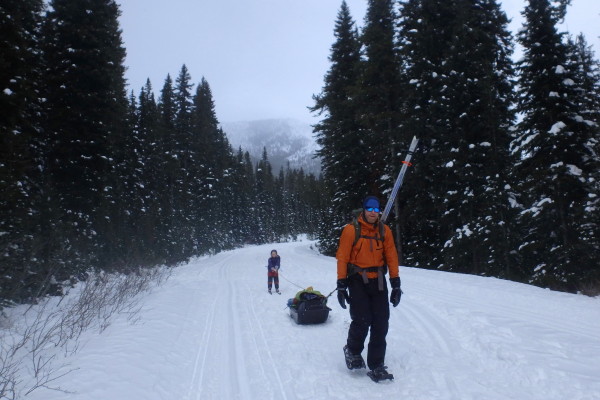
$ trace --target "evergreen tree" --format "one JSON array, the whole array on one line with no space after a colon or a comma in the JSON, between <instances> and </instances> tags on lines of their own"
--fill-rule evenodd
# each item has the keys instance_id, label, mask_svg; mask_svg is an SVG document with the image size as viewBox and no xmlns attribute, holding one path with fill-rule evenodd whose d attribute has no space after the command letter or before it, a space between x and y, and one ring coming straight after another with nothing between
<instances>
[{"instance_id":1,"label":"evergreen tree","mask_svg":"<svg viewBox=\"0 0 600 400\"><path fill-rule=\"evenodd\" d=\"M596 125L600 119L600 64L594 55L583 34L579 34L574 41L569 37L568 44L570 49L569 56L570 56L569 63L570 68L573 72L576 90L579 95L576 99L578 107L581 111L582 117L586 120L588 125ZM596 155L600 152L600 148L596 147ZM598 140L594 140L599 146Z\"/></svg>"},{"instance_id":2,"label":"evergreen tree","mask_svg":"<svg viewBox=\"0 0 600 400\"><path fill-rule=\"evenodd\" d=\"M316 154L321 157L324 177L330 182L331 193L328 202L331 208L328 215L332 217L329 225L323 224L319 236L319 249L325 254L334 254L342 227L347 222L352 209L359 205L364 194L368 193L369 171L365 163L369 149L359 125L358 105L355 99L358 88L360 53L360 44L354 22L351 17L347 4L343 0L335 25L334 33L336 40L332 46L329 58L331 65L324 79L325 84L320 94L314 97L315 104L310 110L324 117L314 128L320 149Z\"/></svg>"},{"instance_id":3,"label":"evergreen tree","mask_svg":"<svg viewBox=\"0 0 600 400\"><path fill-rule=\"evenodd\" d=\"M285 186L285 177L283 167L281 167L278 175L274 181L273 204L273 233L276 241L283 241L288 238L289 230L286 230L286 221L290 216L283 213L286 207L284 200Z\"/></svg>"},{"instance_id":4,"label":"evergreen tree","mask_svg":"<svg viewBox=\"0 0 600 400\"><path fill-rule=\"evenodd\" d=\"M193 102L191 77L187 68L184 64L175 82L174 93L174 103L175 113L173 139L173 154L176 159L176 165L174 171L174 191L173 204L175 224L172 228L178 243L179 251L186 259L195 253L194 234L192 227L193 223L192 208L192 200L194 196L193 177L189 170L195 164L194 155L190 147L195 139L192 133L192 116Z\"/></svg>"},{"instance_id":5,"label":"evergreen tree","mask_svg":"<svg viewBox=\"0 0 600 400\"><path fill-rule=\"evenodd\" d=\"M40 243L39 231L40 221L41 183L39 152L40 120L39 115L40 107L38 82L42 67L42 63L39 45L39 27L43 3L39 0L6 0L0 6L0 87L4 89L0 93L0 300L0 311L4 304L4 300L14 300L19 301L34 295L42 282L30 282L30 277L37 275L39 266L36 261L39 255Z\"/></svg>"},{"instance_id":6,"label":"evergreen tree","mask_svg":"<svg viewBox=\"0 0 600 400\"><path fill-rule=\"evenodd\" d=\"M202 238L203 246L213 251L219 251L230 245L231 238L227 237L227 232L233 223L231 219L224 219L223 215L229 215L229 200L233 192L229 187L234 180L231 174L234 163L232 151L228 141L218 122L211 90L207 81L203 77L197 88L193 101L192 130L194 135L191 141L195 159L194 174L196 191L194 208L199 212L195 220L198 231L203 233Z\"/></svg>"},{"instance_id":7,"label":"evergreen tree","mask_svg":"<svg viewBox=\"0 0 600 400\"><path fill-rule=\"evenodd\" d=\"M514 278L513 261L509 256L511 247L509 222L513 220L514 214L509 205L507 187L510 169L508 149L511 138L510 129L514 119L511 109L513 104L513 79L514 73L510 57L512 53L511 36L507 29L508 19L496 0L470 1L458 1L457 28L461 31L450 48L451 53L449 67L458 73L450 73L448 82L452 92L449 107L454 115L453 132L458 135L453 140L459 151L452 160L455 169L452 173L457 182L456 193L452 190L446 197L448 211L443 214L442 224L453 227L454 231L447 239L442 255L445 263L451 270Z\"/></svg>"},{"instance_id":8,"label":"evergreen tree","mask_svg":"<svg viewBox=\"0 0 600 400\"><path fill-rule=\"evenodd\" d=\"M247 234L245 237L246 242L258 243L257 233L259 228L259 224L257 187L257 177L255 174L255 169L248 152L244 152L243 167L245 180L244 183L248 185L246 192L249 196L245 199L245 203L249 206L243 210L247 210L245 217L246 222L245 227Z\"/></svg>"},{"instance_id":9,"label":"evergreen tree","mask_svg":"<svg viewBox=\"0 0 600 400\"><path fill-rule=\"evenodd\" d=\"M266 148L263 148L263 154L261 160L257 163L255 175L256 179L256 216L258 224L258 231L257 238L259 243L267 243L274 240L274 222L273 218L274 208L274 179L270 162L268 156Z\"/></svg>"},{"instance_id":10,"label":"evergreen tree","mask_svg":"<svg viewBox=\"0 0 600 400\"><path fill-rule=\"evenodd\" d=\"M288 161L284 177L280 176L280 182L283 182L280 187L283 191L282 195L283 199L283 207L281 212L283 217L283 224L282 229L284 233L290 236L292 240L296 239L298 234L303 232L300 225L302 221L299 220L298 210L299 202L297 190L297 172L291 168ZM331 230L331 225L328 229Z\"/></svg>"},{"instance_id":11,"label":"evergreen tree","mask_svg":"<svg viewBox=\"0 0 600 400\"><path fill-rule=\"evenodd\" d=\"M179 145L177 139L175 124L177 111L172 79L168 74L163 85L158 103L159 119L157 130L157 135L160 139L160 147L158 147L164 179L164 187L158 194L160 201L162 227L161 231L166 245L165 254L168 265L176 264L187 259L179 244L178 225L179 212L176 208L176 200L180 167L178 156Z\"/></svg>"},{"instance_id":12,"label":"evergreen tree","mask_svg":"<svg viewBox=\"0 0 600 400\"><path fill-rule=\"evenodd\" d=\"M78 1L54 0L46 17L44 35L44 51L46 66L45 84L46 116L45 126L47 147L45 154L49 193L48 219L56 224L46 228L57 246L48 252L57 255L57 278L64 279L89 267L110 263L109 259L119 258L118 253L123 244L114 242L120 235L115 230L119 224L118 198L122 195L118 167L126 155L122 153L126 129L127 111L123 62L125 55L118 23L119 9L113 0L82 0ZM54 263L50 260L45 260L49 266Z\"/></svg>"},{"instance_id":13,"label":"evergreen tree","mask_svg":"<svg viewBox=\"0 0 600 400\"><path fill-rule=\"evenodd\" d=\"M396 176L400 169L399 153L406 148L408 142L399 129L403 100L400 89L400 73L402 64L397 52L395 40L395 27L397 23L397 16L394 6L396 2L389 0L369 0L361 37L363 55L360 72L360 87L356 97L360 112L361 134L361 146L367 150L366 157L359 163L368 169L368 191L361 195L373 194L379 197L385 205L385 195L390 193ZM400 236L399 225L395 224L395 239L399 244ZM398 247L401 256L402 248ZM357 202L355 207L361 203Z\"/></svg>"},{"instance_id":14,"label":"evergreen tree","mask_svg":"<svg viewBox=\"0 0 600 400\"><path fill-rule=\"evenodd\" d=\"M321 215L317 222L316 230L315 234L318 241L319 250L324 254L335 255L335 253L339 243L339 237L341 233L341 229L334 229L340 225L340 219L332 203L329 199L333 199L335 191L333 183L324 176L321 176L321 197L323 200L322 206L320 209ZM343 222L348 222L347 220Z\"/></svg>"},{"instance_id":15,"label":"evergreen tree","mask_svg":"<svg viewBox=\"0 0 600 400\"><path fill-rule=\"evenodd\" d=\"M571 49L570 54L569 68L574 74L574 86L578 95L575 100L580 115L584 122L591 130L591 137L585 144L592 160L596 167L590 167L589 192L582 205L583 209L581 227L581 240L589 245L590 249L596 254L600 253L600 203L600 151L600 65L587 43L584 36L580 33L573 42L570 38L567 46ZM600 263L596 262L596 268L593 264L584 270L579 280L579 288L589 294L595 295L598 291L600 286Z\"/></svg>"},{"instance_id":16,"label":"evergreen tree","mask_svg":"<svg viewBox=\"0 0 600 400\"><path fill-rule=\"evenodd\" d=\"M404 113L399 129L403 141L407 143L412 134L420 139L414 170L410 173L417 177L414 184L406 183L398 197L401 212L397 217L400 221L400 254L410 265L435 267L441 264L439 257L439 250L442 246L441 239L442 235L439 220L444 211L443 201L448 190L446 177L442 168L449 162L448 151L452 148L442 142L444 138L442 133L447 131L445 116L447 103L443 101L446 88L443 78L446 70L447 46L453 39L451 24L453 2L445 2L421 0L407 0L401 4L399 31L399 52L403 61L402 80L403 96L405 100Z\"/></svg>"},{"instance_id":17,"label":"evergreen tree","mask_svg":"<svg viewBox=\"0 0 600 400\"><path fill-rule=\"evenodd\" d=\"M518 157L516 171L520 196L518 200L522 207L519 224L523 242L517 249L522 260L523 272L533 284L565 290L579 290L583 277L589 277L592 268L597 276L599 261L598 231L587 215L591 210L589 200L598 196L595 176L599 168L598 155L594 151L594 142L598 137L596 120L591 125L585 117L586 91L577 78L577 69L569 55L572 48L565 43L562 33L557 32L556 26L564 15L564 4L554 5L548 0L530 0L524 11L525 23L517 38L524 49L524 56L519 65L519 110L523 117L518 126L518 134L513 143L513 148Z\"/></svg>"},{"instance_id":18,"label":"evergreen tree","mask_svg":"<svg viewBox=\"0 0 600 400\"><path fill-rule=\"evenodd\" d=\"M399 140L398 126L401 104L399 81L400 63L396 52L395 39L395 31L396 17L392 0L369 0L364 26L360 39L363 46L364 59L361 63L360 88L357 94L357 100L359 105L361 128L361 146L368 149L366 157L358 162L368 170L367 182L368 186L368 194L373 194L381 197L385 188L391 189L394 182L392 176L397 169L393 163L396 159L395 154L398 150Z\"/></svg>"},{"instance_id":19,"label":"evergreen tree","mask_svg":"<svg viewBox=\"0 0 600 400\"><path fill-rule=\"evenodd\" d=\"M254 212L254 173L252 163L248 152L243 152L240 146L236 155L231 178L231 195L226 203L231 217L230 233L235 244L254 243L256 228L256 215Z\"/></svg>"},{"instance_id":20,"label":"evergreen tree","mask_svg":"<svg viewBox=\"0 0 600 400\"><path fill-rule=\"evenodd\" d=\"M164 253L166 246L162 229L161 212L161 195L165 186L165 178L163 166L162 139L158 134L158 129L160 117L150 80L148 79L145 85L140 91L136 113L136 122L134 130L137 137L139 146L136 152L139 162L136 170L139 175L139 180L137 184L137 189L139 205L139 215L137 223L137 235L143 253L150 264L165 264L166 260Z\"/></svg>"},{"instance_id":21,"label":"evergreen tree","mask_svg":"<svg viewBox=\"0 0 600 400\"><path fill-rule=\"evenodd\" d=\"M506 29L507 19L495 0L459 0L443 2L424 0L410 0L403 3L400 27L400 50L406 64L403 75L406 110L400 129L404 138L414 134L421 139L414 174L419 177L415 184L406 186L401 197L406 198L400 215L408 258L414 264L472 273L510 275L508 222L510 213L506 189L508 149L510 140L512 75L510 35Z\"/></svg>"},{"instance_id":22,"label":"evergreen tree","mask_svg":"<svg viewBox=\"0 0 600 400\"><path fill-rule=\"evenodd\" d=\"M325 204L321 195L322 191L322 187L318 179L312 174L306 175L302 168L298 172L298 179L301 183L296 196L298 197L300 211L298 215L299 220L303 222L300 226L300 231L297 233L305 233L312 237L318 232L320 222L322 218L323 210Z\"/></svg>"}]
</instances>

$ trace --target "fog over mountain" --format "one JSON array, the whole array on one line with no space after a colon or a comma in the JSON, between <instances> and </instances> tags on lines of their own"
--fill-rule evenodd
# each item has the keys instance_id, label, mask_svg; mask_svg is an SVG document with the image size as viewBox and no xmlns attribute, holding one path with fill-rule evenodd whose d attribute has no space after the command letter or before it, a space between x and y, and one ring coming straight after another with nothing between
<instances>
[{"instance_id":1,"label":"fog over mountain","mask_svg":"<svg viewBox=\"0 0 600 400\"><path fill-rule=\"evenodd\" d=\"M292 119L269 119L263 120L230 122L222 123L222 127L228 138L235 153L241 145L243 152L248 151L255 164L262 156L263 148L266 148L268 157L273 169L273 173L277 175L282 167L286 170L288 161L291 167L297 169L303 168L306 173L311 173L318 175L320 171L320 159L313 158L318 146L313 136L312 127L307 123Z\"/></svg>"}]
</instances>

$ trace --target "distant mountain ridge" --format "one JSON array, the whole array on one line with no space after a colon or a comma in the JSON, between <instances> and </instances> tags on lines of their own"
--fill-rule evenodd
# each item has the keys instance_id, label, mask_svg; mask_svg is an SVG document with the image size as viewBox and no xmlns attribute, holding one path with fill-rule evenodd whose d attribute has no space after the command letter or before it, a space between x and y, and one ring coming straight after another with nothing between
<instances>
[{"instance_id":1,"label":"distant mountain ridge","mask_svg":"<svg viewBox=\"0 0 600 400\"><path fill-rule=\"evenodd\" d=\"M297 169L303 168L304 172L318 175L320 171L320 160L314 157L318 147L313 135L312 127L307 123L292 119L269 119L263 120L228 122L220 124L236 153L240 146L244 152L248 151L255 164L262 156L263 148L267 148L267 155L276 176L282 168L286 169L288 161L292 168Z\"/></svg>"}]
</instances>

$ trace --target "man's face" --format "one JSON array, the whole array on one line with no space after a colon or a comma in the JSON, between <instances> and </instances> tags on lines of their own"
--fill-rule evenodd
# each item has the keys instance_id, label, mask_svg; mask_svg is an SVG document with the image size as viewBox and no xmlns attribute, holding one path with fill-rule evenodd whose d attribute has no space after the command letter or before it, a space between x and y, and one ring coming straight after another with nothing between
<instances>
[{"instance_id":1,"label":"man's face","mask_svg":"<svg viewBox=\"0 0 600 400\"><path fill-rule=\"evenodd\" d=\"M372 224L376 222L379 216L379 212L373 211L375 210L371 208L372 211L369 211L369 209L365 209L364 212L365 218L368 223Z\"/></svg>"}]
</instances>

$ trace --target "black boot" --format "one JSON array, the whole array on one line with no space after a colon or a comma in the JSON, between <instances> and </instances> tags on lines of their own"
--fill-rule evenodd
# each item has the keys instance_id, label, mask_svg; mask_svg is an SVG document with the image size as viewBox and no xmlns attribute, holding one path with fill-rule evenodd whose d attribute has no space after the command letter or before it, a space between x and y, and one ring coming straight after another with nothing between
<instances>
[{"instance_id":1,"label":"black boot","mask_svg":"<svg viewBox=\"0 0 600 400\"><path fill-rule=\"evenodd\" d=\"M347 344L343 349L344 351L345 359L347 367L351 370L356 369L366 368L366 366L364 360L360 354L356 355L357 354L352 354L348 348Z\"/></svg>"},{"instance_id":2,"label":"black boot","mask_svg":"<svg viewBox=\"0 0 600 400\"><path fill-rule=\"evenodd\" d=\"M375 382L379 382L383 380L392 380L394 379L393 375L387 372L387 367L382 365L368 372L367 375Z\"/></svg>"}]
</instances>

